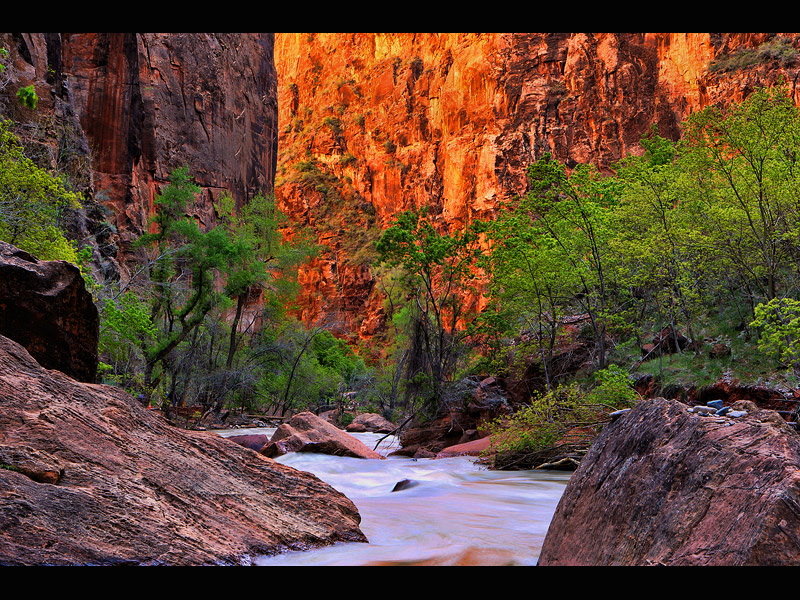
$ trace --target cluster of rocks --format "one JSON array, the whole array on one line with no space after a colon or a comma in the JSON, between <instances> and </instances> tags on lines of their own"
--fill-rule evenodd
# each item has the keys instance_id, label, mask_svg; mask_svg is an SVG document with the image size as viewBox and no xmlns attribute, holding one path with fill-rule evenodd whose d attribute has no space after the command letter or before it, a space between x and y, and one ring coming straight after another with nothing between
<instances>
[{"instance_id":1,"label":"cluster of rocks","mask_svg":"<svg viewBox=\"0 0 800 600\"><path fill-rule=\"evenodd\" d=\"M748 410L734 408L733 406L724 406L724 401L719 399L707 402L705 405L696 405L688 409L689 412L695 413L701 416L709 416L713 415L720 416L727 416L733 418L743 417L748 414ZM742 402L736 404L742 407Z\"/></svg>"}]
</instances>

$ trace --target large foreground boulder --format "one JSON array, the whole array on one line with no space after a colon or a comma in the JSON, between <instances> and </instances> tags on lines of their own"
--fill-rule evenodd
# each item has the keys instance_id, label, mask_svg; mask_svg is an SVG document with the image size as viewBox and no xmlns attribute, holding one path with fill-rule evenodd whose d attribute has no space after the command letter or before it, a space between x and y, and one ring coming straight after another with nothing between
<instances>
[{"instance_id":1,"label":"large foreground boulder","mask_svg":"<svg viewBox=\"0 0 800 600\"><path fill-rule=\"evenodd\" d=\"M266 456L275 457L291 452L307 452L359 458L375 458L380 459L385 458L368 447L359 440L339 429L324 419L310 412L303 412L292 416L290 420L277 428L270 441L260 452Z\"/></svg>"},{"instance_id":2,"label":"large foreground boulder","mask_svg":"<svg viewBox=\"0 0 800 600\"><path fill-rule=\"evenodd\" d=\"M275 462L211 432L191 432L171 427L163 418L141 406L133 397L114 387L79 383L58 371L42 369L22 346L0 335L0 565L105 565L109 564L180 565L243 564L255 555L316 547L342 541L367 541L359 528L360 516L352 502L316 477Z\"/></svg>"},{"instance_id":3,"label":"large foreground boulder","mask_svg":"<svg viewBox=\"0 0 800 600\"><path fill-rule=\"evenodd\" d=\"M91 295L86 289L79 267L65 261L40 261L23 251L0 240L0 334L10 338L24 346L33 357L45 368L59 370L77 380L91 383L95 381L98 364L99 317Z\"/></svg>"},{"instance_id":4,"label":"large foreground boulder","mask_svg":"<svg viewBox=\"0 0 800 600\"><path fill-rule=\"evenodd\" d=\"M744 417L704 416L675 401L659 398L644 401L604 429L570 480L551 523L540 554L539 565L800 565L800 436L774 411L757 409L754 404Z\"/></svg>"}]
</instances>

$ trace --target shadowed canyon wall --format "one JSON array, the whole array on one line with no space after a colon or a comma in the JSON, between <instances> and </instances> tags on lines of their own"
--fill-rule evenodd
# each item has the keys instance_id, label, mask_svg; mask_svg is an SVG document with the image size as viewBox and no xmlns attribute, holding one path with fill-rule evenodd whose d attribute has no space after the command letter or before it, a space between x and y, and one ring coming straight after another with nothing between
<instances>
[{"instance_id":1,"label":"shadowed canyon wall","mask_svg":"<svg viewBox=\"0 0 800 600\"><path fill-rule=\"evenodd\" d=\"M297 228L311 228L327 250L302 272L301 315L307 323L322 323L351 338L369 338L382 328L382 298L373 275L373 243L399 210L427 206L443 229L494 216L500 203L526 191L526 166L549 151L568 165L593 161L606 170L625 154L640 152L639 141L654 125L662 136L676 139L688 114L712 103L740 100L757 87L784 78L796 98L798 64L782 62L769 53L738 67L711 68L725 59L782 39L800 48L797 34L751 33L332 33L31 34L0 34L0 45L9 50L7 79L0 82L0 114L13 118L21 135L54 168L70 172L89 198L85 218L74 225L76 237L96 242L95 259L110 273L145 226L155 196L173 168L187 164L204 191L192 210L207 227L214 223L213 201L226 189L241 203L259 191L272 191ZM41 102L35 111L21 107L13 96L17 88L33 83Z\"/></svg>"},{"instance_id":2,"label":"shadowed canyon wall","mask_svg":"<svg viewBox=\"0 0 800 600\"><path fill-rule=\"evenodd\" d=\"M40 100L36 110L27 110L6 96L2 112L17 121L27 142L45 149L51 156L51 167L65 170L68 157L89 163L84 191L98 210L80 232L85 236L101 237L97 247L108 261L127 254L134 239L144 231L153 209L153 200L173 169L187 165L203 191L192 211L206 228L215 224L214 201L224 191L230 192L240 204L259 192L272 192L277 154L277 85L273 56L273 34L155 33L81 33L37 34L0 34L0 45L9 50L10 75L15 79L9 90L33 83ZM101 220L109 224L113 235L104 235Z\"/></svg>"}]
</instances>

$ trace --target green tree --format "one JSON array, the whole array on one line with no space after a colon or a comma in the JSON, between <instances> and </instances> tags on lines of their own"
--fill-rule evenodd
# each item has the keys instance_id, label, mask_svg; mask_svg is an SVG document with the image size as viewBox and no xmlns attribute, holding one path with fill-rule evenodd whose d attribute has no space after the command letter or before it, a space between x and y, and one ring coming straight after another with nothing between
<instances>
[{"instance_id":1,"label":"green tree","mask_svg":"<svg viewBox=\"0 0 800 600\"><path fill-rule=\"evenodd\" d=\"M228 296L216 286L226 272L236 272L247 249L240 240L232 239L224 227L216 227L204 233L195 221L186 215L189 203L200 189L192 180L187 167L173 170L168 187L155 199L156 213L152 220L155 231L141 236L137 243L150 251L151 320L160 331L157 340L144 348L145 357L144 382L147 391L154 389L162 378L164 362L172 351L188 337L200 325L211 310L221 305Z\"/></svg>"},{"instance_id":2,"label":"green tree","mask_svg":"<svg viewBox=\"0 0 800 600\"><path fill-rule=\"evenodd\" d=\"M614 178L603 177L593 165L579 165L568 175L565 166L556 161L548 154L531 165L528 170L530 191L520 205L520 209L527 217L530 230L539 240L536 245L547 249L548 264L564 263L559 269L565 288L570 290L572 303L589 316L597 353L597 366L602 369L607 366L607 336L616 316L613 304L614 279L613 256L609 250L609 241L613 235L613 211L617 201L618 183Z\"/></svg>"},{"instance_id":3,"label":"green tree","mask_svg":"<svg viewBox=\"0 0 800 600\"><path fill-rule=\"evenodd\" d=\"M316 255L318 248L307 236L299 234L292 240L284 240L281 230L287 223L286 217L277 207L273 196L257 195L236 211L231 194L225 194L218 203L217 210L223 224L235 247L230 267L226 275L225 294L237 303L231 326L226 368L231 370L238 345L239 330L244 309L250 296L259 295L262 301L270 301L265 296L270 295L286 300L296 292L296 275L298 266Z\"/></svg>"},{"instance_id":4,"label":"green tree","mask_svg":"<svg viewBox=\"0 0 800 600\"><path fill-rule=\"evenodd\" d=\"M150 312L147 303L143 301L130 289L114 297L105 299L100 307L101 322L98 352L104 361L101 366L105 378L116 384L133 389L138 385L135 381L137 374L141 372L141 365L143 360L142 347L156 340L158 333L150 318Z\"/></svg>"},{"instance_id":5,"label":"green tree","mask_svg":"<svg viewBox=\"0 0 800 600\"><path fill-rule=\"evenodd\" d=\"M546 389L550 389L554 384L551 367L554 349L560 332L562 319L568 312L575 282L570 264L564 260L560 250L549 236L543 234L536 220L536 215L525 197L515 203L503 207L498 216L486 229L492 250L485 257L486 270L491 274L488 290L496 329L510 336L533 340L544 372Z\"/></svg>"},{"instance_id":6,"label":"green tree","mask_svg":"<svg viewBox=\"0 0 800 600\"><path fill-rule=\"evenodd\" d=\"M798 283L794 274L798 262L797 243L800 214L800 113L784 87L758 89L741 103L722 108L712 106L692 115L688 121L680 160L682 168L692 176L690 200L701 207L695 213L704 236L721 261L725 261L741 287L752 291L751 306L763 299L767 301L796 290Z\"/></svg>"},{"instance_id":7,"label":"green tree","mask_svg":"<svg viewBox=\"0 0 800 600\"><path fill-rule=\"evenodd\" d=\"M800 376L800 301L789 298L775 298L766 303L761 303L755 307L755 320L750 324L760 330L759 349L769 356L776 359L793 370L794 374Z\"/></svg>"},{"instance_id":8,"label":"green tree","mask_svg":"<svg viewBox=\"0 0 800 600\"><path fill-rule=\"evenodd\" d=\"M666 325L677 331L679 325L685 326L698 351L700 347L695 333L696 323L704 311L704 277L712 261L704 247L706 242L696 225L696 216L691 204L686 203L687 191L681 166L676 163L677 149L673 142L654 134L642 140L645 153L641 156L629 156L616 167L616 177L619 182L618 201L614 216L614 235L610 242L611 249L616 253L618 270L615 277L623 285L636 291L630 296L640 301L639 318L640 325L647 314L662 318L664 322L654 324L660 329Z\"/></svg>"},{"instance_id":9,"label":"green tree","mask_svg":"<svg viewBox=\"0 0 800 600\"><path fill-rule=\"evenodd\" d=\"M435 227L426 209L405 211L397 215L394 222L383 234L376 246L381 262L390 267L399 267L405 296L404 305L400 310L410 316L409 330L410 350L407 366L407 390L417 389L420 394L428 387L430 392L423 408L436 411L443 399L443 385L453 377L456 366L477 314L465 300L477 295L475 284L478 270L476 261L480 251L478 230L472 228L451 232L441 232Z\"/></svg>"}]
</instances>

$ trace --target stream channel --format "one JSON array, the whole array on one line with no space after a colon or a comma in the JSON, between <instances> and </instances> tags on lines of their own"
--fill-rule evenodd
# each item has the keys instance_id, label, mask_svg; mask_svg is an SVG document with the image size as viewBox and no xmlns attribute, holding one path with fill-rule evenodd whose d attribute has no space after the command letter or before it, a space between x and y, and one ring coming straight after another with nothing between
<instances>
[{"instance_id":1,"label":"stream channel","mask_svg":"<svg viewBox=\"0 0 800 600\"><path fill-rule=\"evenodd\" d=\"M344 543L316 550L287 553L272 557L256 557L254 564L265 566L457 565L488 566L535 566L548 527L571 473L556 471L492 471L475 463L474 456L442 459L418 459L391 457L384 460L370 460L309 453L290 453L275 459L283 464L312 473L348 497L357 507L362 518L361 529L370 543ZM262 434L272 437L274 428L219 430L221 436ZM371 448L384 436L379 433L352 434ZM376 450L387 456L399 443L390 436ZM406 479L416 482L412 487L395 492L391 491L397 483Z\"/></svg>"}]
</instances>

